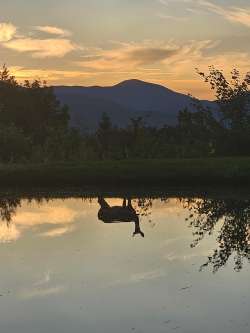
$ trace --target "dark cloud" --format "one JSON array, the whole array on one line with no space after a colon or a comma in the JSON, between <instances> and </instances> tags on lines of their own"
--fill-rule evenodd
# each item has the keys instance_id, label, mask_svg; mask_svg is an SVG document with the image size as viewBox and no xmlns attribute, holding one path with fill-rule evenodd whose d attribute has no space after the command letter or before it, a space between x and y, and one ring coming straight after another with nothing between
<instances>
[{"instance_id":1,"label":"dark cloud","mask_svg":"<svg viewBox=\"0 0 250 333\"><path fill-rule=\"evenodd\" d=\"M143 48L139 49L136 49L129 51L128 56L128 60L130 60L136 62L140 64L146 64L144 65L150 64L164 60L173 56L177 54L178 53L178 49L174 49L156 48Z\"/></svg>"}]
</instances>

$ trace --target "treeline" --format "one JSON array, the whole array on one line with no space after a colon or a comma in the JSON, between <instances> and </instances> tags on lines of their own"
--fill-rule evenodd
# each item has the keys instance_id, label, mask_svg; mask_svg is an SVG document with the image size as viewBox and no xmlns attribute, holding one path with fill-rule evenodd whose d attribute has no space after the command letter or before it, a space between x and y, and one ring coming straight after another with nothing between
<instances>
[{"instance_id":1,"label":"treeline","mask_svg":"<svg viewBox=\"0 0 250 333\"><path fill-rule=\"evenodd\" d=\"M199 101L194 99L194 111L180 109L177 126L164 126L160 128L154 128L144 122L142 118L131 119L130 125L125 128L115 127L107 115L103 114L96 132L91 134L84 134L70 126L69 110L66 106L62 106L56 98L52 88L47 86L45 82L35 81L31 82L27 81L20 85L4 65L0 75L0 162L5 163L17 162L42 163L58 161L74 161L116 159L159 158L175 158L196 157L250 155L250 95L249 91L250 75L248 74L242 79L237 69L232 71L231 80L227 81L222 72L210 66L208 75L198 72L205 82L210 84L215 93L215 109L205 108Z\"/></svg>"},{"instance_id":2,"label":"treeline","mask_svg":"<svg viewBox=\"0 0 250 333\"><path fill-rule=\"evenodd\" d=\"M51 160L63 160L75 158L79 152L82 139L78 131L69 127L69 113L67 106L61 106L54 93L51 87L46 86L46 83L36 80L32 82L26 81L22 85L16 81L15 77L11 76L5 65L0 73L0 162L24 162L28 161L39 162L45 162Z\"/></svg>"}]
</instances>

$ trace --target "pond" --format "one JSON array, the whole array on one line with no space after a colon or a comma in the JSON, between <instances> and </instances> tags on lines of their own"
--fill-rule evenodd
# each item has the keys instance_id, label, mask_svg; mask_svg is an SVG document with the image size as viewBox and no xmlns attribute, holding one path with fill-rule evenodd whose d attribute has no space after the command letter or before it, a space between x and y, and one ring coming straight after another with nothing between
<instances>
[{"instance_id":1,"label":"pond","mask_svg":"<svg viewBox=\"0 0 250 333\"><path fill-rule=\"evenodd\" d=\"M129 332L154 333L163 332L208 333L212 332L243 333L250 331L250 297L249 290L250 266L250 196L236 197L232 195L218 196L169 196L115 197L111 195L95 197L80 195L24 195L20 196L7 194L0 197L0 265L1 269L0 290L0 332L9 333L42 333L46 332L59 333L122 333Z\"/></svg>"}]
</instances>

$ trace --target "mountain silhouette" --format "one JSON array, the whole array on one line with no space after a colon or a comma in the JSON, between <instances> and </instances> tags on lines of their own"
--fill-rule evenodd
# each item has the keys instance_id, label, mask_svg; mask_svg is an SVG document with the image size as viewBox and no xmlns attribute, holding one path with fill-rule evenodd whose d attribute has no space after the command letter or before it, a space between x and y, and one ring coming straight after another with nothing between
<instances>
[{"instance_id":1,"label":"mountain silhouette","mask_svg":"<svg viewBox=\"0 0 250 333\"><path fill-rule=\"evenodd\" d=\"M127 126L132 117L143 117L146 124L152 126L161 127L167 124L172 125L176 124L178 113L183 108L188 107L192 109L192 97L171 90L163 86L134 79L124 81L113 86L106 87L94 86L90 87L76 86L60 86L54 87L57 96L61 103L69 105L70 110L71 122L73 126L79 127L83 130L91 131L96 129L100 120L101 116L103 112L107 113L111 119L113 124L122 127ZM204 100L204 103L209 104L210 102Z\"/></svg>"}]
</instances>

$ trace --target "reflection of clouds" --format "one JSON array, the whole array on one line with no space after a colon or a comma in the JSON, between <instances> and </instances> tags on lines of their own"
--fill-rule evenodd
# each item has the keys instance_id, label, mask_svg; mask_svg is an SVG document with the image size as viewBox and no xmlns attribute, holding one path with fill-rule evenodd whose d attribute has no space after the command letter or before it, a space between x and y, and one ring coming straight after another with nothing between
<instances>
[{"instance_id":1,"label":"reflection of clouds","mask_svg":"<svg viewBox=\"0 0 250 333\"><path fill-rule=\"evenodd\" d=\"M64 226L66 227L56 228L55 228L46 232L40 234L40 236L45 237L59 237L65 234L73 231L74 229L71 225L70 227L68 226Z\"/></svg>"},{"instance_id":2,"label":"reflection of clouds","mask_svg":"<svg viewBox=\"0 0 250 333\"><path fill-rule=\"evenodd\" d=\"M5 223L0 223L0 243L6 243L10 242L15 241L20 237L20 232L14 224L8 225Z\"/></svg>"},{"instance_id":3,"label":"reflection of clouds","mask_svg":"<svg viewBox=\"0 0 250 333\"><path fill-rule=\"evenodd\" d=\"M35 289L25 290L20 293L20 297L24 299L28 299L45 297L55 295L63 292L64 290L65 292L65 287L61 286L54 286L56 287L39 288Z\"/></svg>"},{"instance_id":4,"label":"reflection of clouds","mask_svg":"<svg viewBox=\"0 0 250 333\"><path fill-rule=\"evenodd\" d=\"M204 252L195 253L185 254L176 254L172 252L164 256L164 259L171 262L174 261L188 261L194 258L199 257L207 257L211 251L208 251Z\"/></svg>"},{"instance_id":5,"label":"reflection of clouds","mask_svg":"<svg viewBox=\"0 0 250 333\"><path fill-rule=\"evenodd\" d=\"M155 213L165 215L165 214L178 215L183 212L183 207L179 199L175 198L171 198L166 201L154 200L153 204L153 208Z\"/></svg>"},{"instance_id":6,"label":"reflection of clouds","mask_svg":"<svg viewBox=\"0 0 250 333\"><path fill-rule=\"evenodd\" d=\"M49 283L51 279L51 274L49 270L48 272L46 272L43 278L35 283L34 285L37 286L43 285Z\"/></svg>"},{"instance_id":7,"label":"reflection of clouds","mask_svg":"<svg viewBox=\"0 0 250 333\"><path fill-rule=\"evenodd\" d=\"M55 206L46 206L34 208L29 211L21 211L13 218L13 222L18 225L27 226L33 226L43 224L68 224L72 223L77 213L72 209L67 207L59 206ZM53 201L52 204L53 205Z\"/></svg>"},{"instance_id":8,"label":"reflection of clouds","mask_svg":"<svg viewBox=\"0 0 250 333\"><path fill-rule=\"evenodd\" d=\"M177 243L183 241L184 241L187 239L183 237L176 237L174 238L170 238L165 241L164 242L164 246L173 245L171 244Z\"/></svg>"},{"instance_id":9,"label":"reflection of clouds","mask_svg":"<svg viewBox=\"0 0 250 333\"><path fill-rule=\"evenodd\" d=\"M51 280L51 275L50 271L49 271L45 273L44 277L33 284L31 288L29 288L25 289L20 292L20 297L24 299L28 299L45 297L55 295L61 293L67 289L64 286L60 285L50 286Z\"/></svg>"},{"instance_id":10,"label":"reflection of clouds","mask_svg":"<svg viewBox=\"0 0 250 333\"><path fill-rule=\"evenodd\" d=\"M121 206L123 202L123 199L121 198L108 198L107 201L111 206Z\"/></svg>"},{"instance_id":11,"label":"reflection of clouds","mask_svg":"<svg viewBox=\"0 0 250 333\"><path fill-rule=\"evenodd\" d=\"M28 203L24 200L21 207L13 218L9 226L4 222L0 223L0 242L7 242L16 241L27 229L32 228L45 226L46 230L39 234L44 237L57 237L62 236L74 230L73 225L77 217L84 214L84 212L81 201L79 206L77 201L68 200L67 202L60 200L54 200L54 201L37 204L36 202ZM36 230L38 234L40 230Z\"/></svg>"},{"instance_id":12,"label":"reflection of clouds","mask_svg":"<svg viewBox=\"0 0 250 333\"><path fill-rule=\"evenodd\" d=\"M166 272L160 269L158 269L154 270L145 272L135 273L129 276L123 277L125 278L121 280L117 280L111 283L112 287L113 286L124 284L128 284L139 283L145 281L153 280L166 276Z\"/></svg>"},{"instance_id":13,"label":"reflection of clouds","mask_svg":"<svg viewBox=\"0 0 250 333\"><path fill-rule=\"evenodd\" d=\"M165 276L165 272L161 270L153 270L153 271L138 273L134 274L130 277L129 282L135 283L147 280L152 280Z\"/></svg>"}]
</instances>

